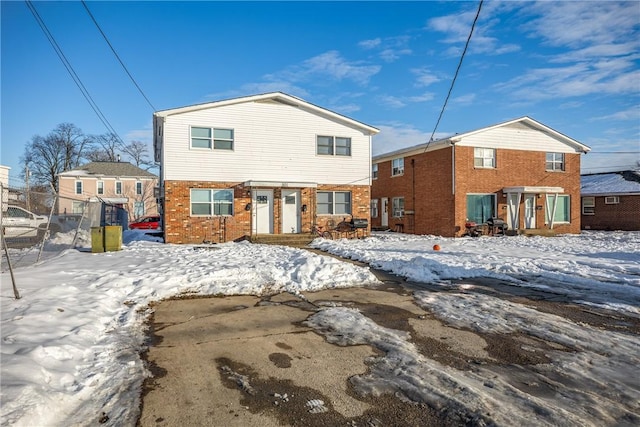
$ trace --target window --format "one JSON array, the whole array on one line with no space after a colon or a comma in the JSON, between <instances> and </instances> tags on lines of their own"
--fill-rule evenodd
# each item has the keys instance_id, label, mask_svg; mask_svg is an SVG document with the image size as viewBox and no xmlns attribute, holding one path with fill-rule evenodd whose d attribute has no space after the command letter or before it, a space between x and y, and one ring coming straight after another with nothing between
<instances>
[{"instance_id":1,"label":"window","mask_svg":"<svg viewBox=\"0 0 640 427\"><path fill-rule=\"evenodd\" d=\"M233 150L234 142L234 130L232 129L215 128L195 127L191 127L191 148L199 148L223 150Z\"/></svg>"},{"instance_id":2,"label":"window","mask_svg":"<svg viewBox=\"0 0 640 427\"><path fill-rule=\"evenodd\" d=\"M372 179L377 179L378 177L378 164L373 164L372 167Z\"/></svg>"},{"instance_id":3,"label":"window","mask_svg":"<svg viewBox=\"0 0 640 427\"><path fill-rule=\"evenodd\" d=\"M392 160L392 176L402 175L404 172L404 158L398 158Z\"/></svg>"},{"instance_id":4,"label":"window","mask_svg":"<svg viewBox=\"0 0 640 427\"><path fill-rule=\"evenodd\" d=\"M495 194L482 194L480 195L467 195L467 217L468 221L480 224L486 223L488 219L495 217L495 207L496 201Z\"/></svg>"},{"instance_id":5,"label":"window","mask_svg":"<svg viewBox=\"0 0 640 427\"><path fill-rule=\"evenodd\" d=\"M480 148L476 147L474 150L474 167L479 168L496 168L495 155L495 149L487 148Z\"/></svg>"},{"instance_id":6,"label":"window","mask_svg":"<svg viewBox=\"0 0 640 427\"><path fill-rule=\"evenodd\" d=\"M81 195L83 192L83 185L82 181L76 181L75 184L75 194Z\"/></svg>"},{"instance_id":7,"label":"window","mask_svg":"<svg viewBox=\"0 0 640 427\"><path fill-rule=\"evenodd\" d=\"M317 155L326 155L347 156L351 156L351 138L329 136L325 136L317 135Z\"/></svg>"},{"instance_id":8,"label":"window","mask_svg":"<svg viewBox=\"0 0 640 427\"><path fill-rule=\"evenodd\" d=\"M103 195L104 193L104 182L102 181L97 181L97 194L99 195Z\"/></svg>"},{"instance_id":9,"label":"window","mask_svg":"<svg viewBox=\"0 0 640 427\"><path fill-rule=\"evenodd\" d=\"M583 197L582 200L582 214L585 215L595 215L595 197Z\"/></svg>"},{"instance_id":10,"label":"window","mask_svg":"<svg viewBox=\"0 0 640 427\"><path fill-rule=\"evenodd\" d=\"M84 204L86 203L79 201L72 201L72 214L83 214L84 208Z\"/></svg>"},{"instance_id":11,"label":"window","mask_svg":"<svg viewBox=\"0 0 640 427\"><path fill-rule=\"evenodd\" d=\"M319 191L317 194L317 214L334 214L338 215L345 214L351 214L351 192L331 192Z\"/></svg>"},{"instance_id":12,"label":"window","mask_svg":"<svg viewBox=\"0 0 640 427\"><path fill-rule=\"evenodd\" d=\"M378 205L378 199L372 199L370 202L370 214L372 218L377 218L379 214Z\"/></svg>"},{"instance_id":13,"label":"window","mask_svg":"<svg viewBox=\"0 0 640 427\"><path fill-rule=\"evenodd\" d=\"M136 194L138 195L142 195L143 189L143 187L142 182L138 182L140 181L136 182Z\"/></svg>"},{"instance_id":14,"label":"window","mask_svg":"<svg viewBox=\"0 0 640 427\"><path fill-rule=\"evenodd\" d=\"M605 204L619 204L619 196L606 196L605 199Z\"/></svg>"},{"instance_id":15,"label":"window","mask_svg":"<svg viewBox=\"0 0 640 427\"><path fill-rule=\"evenodd\" d=\"M144 202L142 201L138 201L134 202L134 218L138 218L142 217L145 213Z\"/></svg>"},{"instance_id":16,"label":"window","mask_svg":"<svg viewBox=\"0 0 640 427\"><path fill-rule=\"evenodd\" d=\"M546 153L546 171L565 171L564 153Z\"/></svg>"},{"instance_id":17,"label":"window","mask_svg":"<svg viewBox=\"0 0 640 427\"><path fill-rule=\"evenodd\" d=\"M116 181L115 184L115 194L120 195L122 194L122 182L120 181Z\"/></svg>"},{"instance_id":18,"label":"window","mask_svg":"<svg viewBox=\"0 0 640 427\"><path fill-rule=\"evenodd\" d=\"M208 189L191 189L191 215L198 216L227 215L233 215L233 190L227 189L218 190Z\"/></svg>"},{"instance_id":19,"label":"window","mask_svg":"<svg viewBox=\"0 0 640 427\"><path fill-rule=\"evenodd\" d=\"M404 198L402 197L394 197L396 198L392 198L392 207L393 217L397 218L405 216L404 215Z\"/></svg>"},{"instance_id":20,"label":"window","mask_svg":"<svg viewBox=\"0 0 640 427\"><path fill-rule=\"evenodd\" d=\"M567 195L558 195L558 200L553 221L555 223L570 223L570 197ZM546 209L545 222L547 225L550 221L553 210L555 195L547 195L546 200Z\"/></svg>"}]
</instances>

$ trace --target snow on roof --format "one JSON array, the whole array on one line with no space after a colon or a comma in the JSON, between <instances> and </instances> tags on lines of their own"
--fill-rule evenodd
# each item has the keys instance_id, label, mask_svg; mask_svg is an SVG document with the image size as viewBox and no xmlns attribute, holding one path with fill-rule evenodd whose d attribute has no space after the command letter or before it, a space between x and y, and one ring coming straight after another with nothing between
<instances>
[{"instance_id":1,"label":"snow on roof","mask_svg":"<svg viewBox=\"0 0 640 427\"><path fill-rule=\"evenodd\" d=\"M622 171L581 176L581 195L594 195L625 194L640 194L640 171Z\"/></svg>"}]
</instances>

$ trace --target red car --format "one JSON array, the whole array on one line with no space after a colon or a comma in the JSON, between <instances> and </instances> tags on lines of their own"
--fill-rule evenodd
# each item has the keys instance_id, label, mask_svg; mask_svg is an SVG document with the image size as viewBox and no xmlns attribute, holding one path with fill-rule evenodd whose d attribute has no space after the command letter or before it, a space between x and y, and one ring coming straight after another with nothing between
<instances>
[{"instance_id":1,"label":"red car","mask_svg":"<svg viewBox=\"0 0 640 427\"><path fill-rule=\"evenodd\" d=\"M151 215L142 217L135 221L129 224L129 229L160 229L160 215Z\"/></svg>"}]
</instances>

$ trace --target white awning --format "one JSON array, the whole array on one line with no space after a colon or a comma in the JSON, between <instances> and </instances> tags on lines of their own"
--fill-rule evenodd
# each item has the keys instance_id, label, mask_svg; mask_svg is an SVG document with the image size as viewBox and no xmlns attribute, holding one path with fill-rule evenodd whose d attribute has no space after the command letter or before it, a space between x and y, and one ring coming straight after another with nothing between
<instances>
[{"instance_id":1,"label":"white awning","mask_svg":"<svg viewBox=\"0 0 640 427\"><path fill-rule=\"evenodd\" d=\"M257 181L251 180L245 182L244 185L246 187L272 187L295 188L317 188L317 183L299 182L290 182L268 181Z\"/></svg>"},{"instance_id":2,"label":"white awning","mask_svg":"<svg viewBox=\"0 0 640 427\"><path fill-rule=\"evenodd\" d=\"M128 198L126 197L119 197L121 198L114 197L92 197L88 199L91 202L102 202L112 204L127 204L128 202Z\"/></svg>"},{"instance_id":3,"label":"white awning","mask_svg":"<svg viewBox=\"0 0 640 427\"><path fill-rule=\"evenodd\" d=\"M532 193L547 194L547 193L552 194L564 193L564 189L561 187L556 187L534 186L516 186L514 187L504 187L502 190L503 193L515 193L528 194Z\"/></svg>"}]
</instances>

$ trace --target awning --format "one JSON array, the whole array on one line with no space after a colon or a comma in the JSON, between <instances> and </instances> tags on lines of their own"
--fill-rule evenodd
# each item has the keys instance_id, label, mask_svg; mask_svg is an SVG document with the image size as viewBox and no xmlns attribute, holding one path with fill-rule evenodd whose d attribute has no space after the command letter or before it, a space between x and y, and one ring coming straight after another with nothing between
<instances>
[{"instance_id":1,"label":"awning","mask_svg":"<svg viewBox=\"0 0 640 427\"><path fill-rule=\"evenodd\" d=\"M126 197L119 197L121 198L113 197L91 197L90 199L89 197L89 202L102 202L110 204L127 204L128 202L128 198Z\"/></svg>"},{"instance_id":2,"label":"awning","mask_svg":"<svg viewBox=\"0 0 640 427\"><path fill-rule=\"evenodd\" d=\"M561 187L532 186L516 186L514 187L504 187L502 190L503 193L516 193L529 194L533 193L544 194L551 194L564 193L564 189Z\"/></svg>"},{"instance_id":3,"label":"awning","mask_svg":"<svg viewBox=\"0 0 640 427\"><path fill-rule=\"evenodd\" d=\"M295 188L317 188L317 183L301 182L291 182L269 181L257 181L252 180L244 182L244 187L272 187Z\"/></svg>"}]
</instances>

